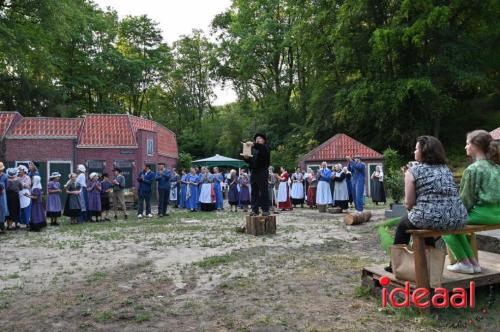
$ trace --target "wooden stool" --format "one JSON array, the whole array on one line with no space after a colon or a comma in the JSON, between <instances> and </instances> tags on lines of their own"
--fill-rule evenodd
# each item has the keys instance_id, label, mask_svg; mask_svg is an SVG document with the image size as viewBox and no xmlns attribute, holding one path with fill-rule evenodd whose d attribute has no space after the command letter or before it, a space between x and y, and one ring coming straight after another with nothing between
<instances>
[{"instance_id":1,"label":"wooden stool","mask_svg":"<svg viewBox=\"0 0 500 332\"><path fill-rule=\"evenodd\" d=\"M246 216L246 233L249 234L255 235L255 236L267 234L276 234L276 216Z\"/></svg>"}]
</instances>

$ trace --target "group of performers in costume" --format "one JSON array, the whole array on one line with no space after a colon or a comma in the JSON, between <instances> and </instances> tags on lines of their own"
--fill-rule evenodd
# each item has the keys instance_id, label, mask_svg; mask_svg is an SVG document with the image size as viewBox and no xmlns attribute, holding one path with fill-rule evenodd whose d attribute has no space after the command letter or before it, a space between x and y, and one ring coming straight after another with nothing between
<instances>
[{"instance_id":1,"label":"group of performers in costume","mask_svg":"<svg viewBox=\"0 0 500 332\"><path fill-rule=\"evenodd\" d=\"M308 195L307 202L310 207L326 205L330 205L341 208L343 212L348 209L350 204L354 203L356 211L363 211L364 205L365 165L358 157L353 158L347 157L347 167L340 164L335 164L331 170L326 162L322 162L317 172L310 170L306 176L307 182L310 186L307 190Z\"/></svg>"}]
</instances>

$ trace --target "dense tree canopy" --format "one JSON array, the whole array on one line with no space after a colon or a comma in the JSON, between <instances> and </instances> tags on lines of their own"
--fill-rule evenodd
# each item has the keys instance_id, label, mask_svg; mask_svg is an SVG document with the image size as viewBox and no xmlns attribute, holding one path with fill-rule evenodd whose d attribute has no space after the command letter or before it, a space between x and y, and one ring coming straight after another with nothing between
<instances>
[{"instance_id":1,"label":"dense tree canopy","mask_svg":"<svg viewBox=\"0 0 500 332\"><path fill-rule=\"evenodd\" d=\"M181 151L197 158L216 153L238 156L241 141L249 139L256 130L267 132L273 147L273 164L293 166L300 155L338 132L344 132L380 150L390 146L404 153L410 152L416 135L431 134L439 136L452 151L462 149L465 131L480 127L490 130L500 125L499 73L500 65L500 2L491 0L234 0L230 8L213 19L211 32L194 31L169 46L164 42L156 23L145 16L131 16L120 19L113 10L99 8L89 0L0 0L0 110L17 111L29 116L79 116L88 113L126 112L159 120L177 133ZM237 93L239 101L225 106L213 106L216 85L231 85Z\"/></svg>"}]
</instances>

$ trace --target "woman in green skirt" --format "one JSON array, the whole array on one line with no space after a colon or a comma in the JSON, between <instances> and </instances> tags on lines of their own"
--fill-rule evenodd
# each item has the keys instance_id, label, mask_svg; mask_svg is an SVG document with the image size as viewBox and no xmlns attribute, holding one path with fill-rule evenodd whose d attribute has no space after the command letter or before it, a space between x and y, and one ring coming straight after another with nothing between
<instances>
[{"instance_id":1,"label":"woman in green skirt","mask_svg":"<svg viewBox=\"0 0 500 332\"><path fill-rule=\"evenodd\" d=\"M468 211L468 224L473 225L489 225L500 224L500 145L498 141L494 141L492 137L487 131L481 130L477 130L468 134L465 149L468 156L472 157L475 161L464 171L460 186L460 195ZM465 234L449 235L443 237L451 252L457 261L455 264L447 266L448 270L453 272L470 274L475 273L480 273L481 269Z\"/></svg>"}]
</instances>

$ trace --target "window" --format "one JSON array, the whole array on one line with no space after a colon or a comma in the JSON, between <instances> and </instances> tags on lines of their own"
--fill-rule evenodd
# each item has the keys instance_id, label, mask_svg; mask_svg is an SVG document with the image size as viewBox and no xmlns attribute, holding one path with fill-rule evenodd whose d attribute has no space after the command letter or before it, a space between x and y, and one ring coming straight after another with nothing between
<instances>
[{"instance_id":1,"label":"window","mask_svg":"<svg viewBox=\"0 0 500 332\"><path fill-rule=\"evenodd\" d=\"M319 171L318 170L320 167L320 165L306 165L306 171L310 168L315 171Z\"/></svg>"},{"instance_id":2,"label":"window","mask_svg":"<svg viewBox=\"0 0 500 332\"><path fill-rule=\"evenodd\" d=\"M153 139L147 139L147 155L149 156L153 156L154 154L154 148Z\"/></svg>"}]
</instances>

